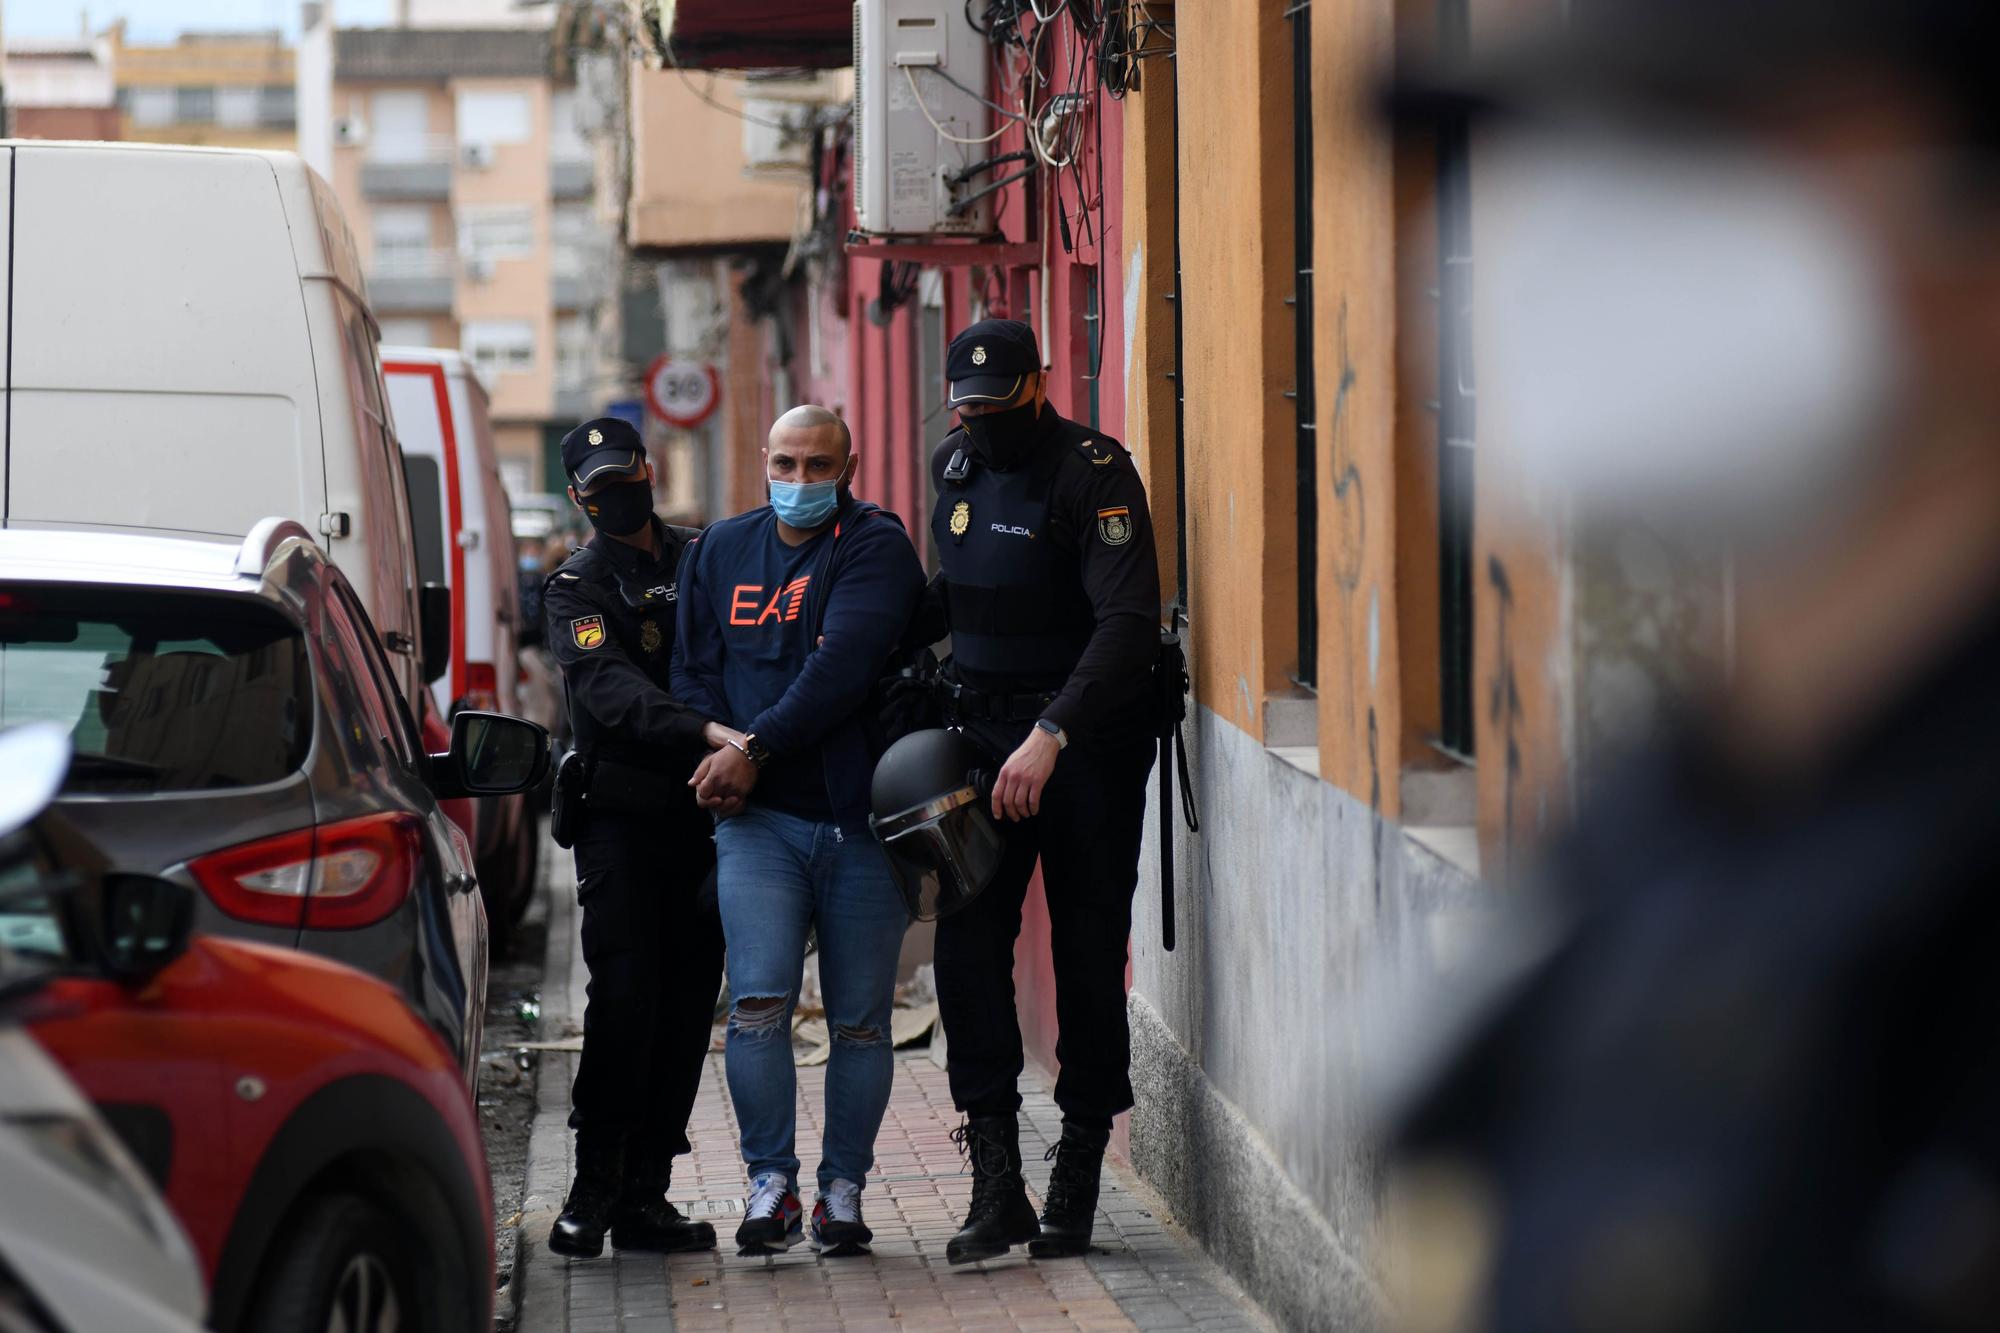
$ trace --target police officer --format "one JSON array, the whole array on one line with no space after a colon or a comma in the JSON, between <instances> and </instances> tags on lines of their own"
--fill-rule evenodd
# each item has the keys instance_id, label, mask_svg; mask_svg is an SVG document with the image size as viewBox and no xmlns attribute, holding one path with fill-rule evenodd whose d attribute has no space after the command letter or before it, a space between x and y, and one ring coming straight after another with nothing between
<instances>
[{"instance_id":1,"label":"police officer","mask_svg":"<svg viewBox=\"0 0 2000 1333\"><path fill-rule=\"evenodd\" d=\"M1114 1116L1132 1106L1124 983L1147 781L1154 754L1149 675L1158 652L1160 596L1153 534L1142 482L1121 445L1061 416L1049 403L1034 332L1018 320L973 323L952 341L948 355L949 402L961 419L931 458L936 497L932 526L942 568L931 588L952 640L945 681L946 712L997 770L991 807L1008 839L1000 869L986 891L938 924L936 964L953 1099L969 1119L957 1133L975 1172L966 1225L947 1246L952 1264L991 1258L1024 1241L1037 1256L1079 1254L1088 1249L1102 1159ZM1055 1092L1065 1124L1039 1224L1026 1195L1020 1164L1017 1081L1024 1063L1012 978L1022 902L1039 855L1051 924L1062 1064Z\"/></svg>"},{"instance_id":2,"label":"police officer","mask_svg":"<svg viewBox=\"0 0 2000 1333\"><path fill-rule=\"evenodd\" d=\"M705 1060L723 958L723 939L711 892L701 901L714 859L710 818L695 806L686 781L703 756L732 734L677 701L668 689L676 620L676 568L693 531L664 525L653 513L652 472L635 428L605 417L578 426L561 443L570 494L596 532L548 578L544 588L546 641L562 670L577 747L557 780L559 834L574 845L584 958L590 975L583 1047L572 1091L571 1127L576 1131L576 1178L548 1242L558 1254L587 1257L600 1255L607 1230L617 1248L672 1251L711 1248L716 1240L710 1223L688 1221L665 1197L674 1156L689 1151L686 1128Z\"/></svg>"}]
</instances>

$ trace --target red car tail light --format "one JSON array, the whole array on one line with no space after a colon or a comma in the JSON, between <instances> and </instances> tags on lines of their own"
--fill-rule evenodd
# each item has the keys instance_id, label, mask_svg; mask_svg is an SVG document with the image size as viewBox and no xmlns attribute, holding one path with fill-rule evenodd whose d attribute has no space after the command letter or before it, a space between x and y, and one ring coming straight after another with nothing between
<instances>
[{"instance_id":1,"label":"red car tail light","mask_svg":"<svg viewBox=\"0 0 2000 1333\"><path fill-rule=\"evenodd\" d=\"M500 711L497 692L497 671L492 663L468 662L465 667L464 684L464 695L461 701L462 707L477 711Z\"/></svg>"},{"instance_id":2,"label":"red car tail light","mask_svg":"<svg viewBox=\"0 0 2000 1333\"><path fill-rule=\"evenodd\" d=\"M308 929L352 929L377 923L398 909L410 893L422 855L420 824L414 816L400 812L384 812L314 828L300 829L204 855L190 862L190 871L222 911L241 920L290 927L301 923Z\"/></svg>"}]
</instances>

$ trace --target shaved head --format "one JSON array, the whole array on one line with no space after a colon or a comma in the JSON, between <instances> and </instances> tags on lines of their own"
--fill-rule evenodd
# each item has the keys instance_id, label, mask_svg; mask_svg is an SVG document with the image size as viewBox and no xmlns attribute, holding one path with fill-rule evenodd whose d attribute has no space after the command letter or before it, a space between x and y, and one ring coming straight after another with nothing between
<instances>
[{"instance_id":1,"label":"shaved head","mask_svg":"<svg viewBox=\"0 0 2000 1333\"><path fill-rule=\"evenodd\" d=\"M852 444L851 435L844 421L831 410L817 404L802 404L789 409L776 420L769 433L769 444L774 448L778 446L781 437L797 432L815 435L822 431L831 430L840 456L844 458L851 452Z\"/></svg>"}]
</instances>

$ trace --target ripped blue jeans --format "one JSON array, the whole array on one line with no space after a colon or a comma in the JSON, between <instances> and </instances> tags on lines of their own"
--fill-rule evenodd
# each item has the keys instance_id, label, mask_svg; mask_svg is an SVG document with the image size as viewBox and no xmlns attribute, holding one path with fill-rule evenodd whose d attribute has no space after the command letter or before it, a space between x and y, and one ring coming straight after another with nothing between
<instances>
[{"instance_id":1,"label":"ripped blue jeans","mask_svg":"<svg viewBox=\"0 0 2000 1333\"><path fill-rule=\"evenodd\" d=\"M863 1184L873 1166L875 1141L890 1095L894 1067L890 1025L897 960L910 919L881 848L867 832L854 833L754 805L717 825L718 900L727 944L727 969L732 1005L726 1036L726 1072L749 1176L780 1171L796 1184L800 1163L796 1150L796 1082L790 1033L809 926L817 924L820 982L832 1041L818 1182L823 1189L835 1178Z\"/></svg>"}]
</instances>

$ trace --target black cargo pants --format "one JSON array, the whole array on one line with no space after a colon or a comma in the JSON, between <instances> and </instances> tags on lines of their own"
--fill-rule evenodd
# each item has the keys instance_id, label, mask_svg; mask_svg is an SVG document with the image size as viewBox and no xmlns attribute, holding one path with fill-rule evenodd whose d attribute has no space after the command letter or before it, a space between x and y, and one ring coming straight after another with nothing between
<instances>
[{"instance_id":1,"label":"black cargo pants","mask_svg":"<svg viewBox=\"0 0 2000 1333\"><path fill-rule=\"evenodd\" d=\"M948 1080L957 1109L974 1116L1015 1114L1021 1103L1017 1082L1025 1063L1015 999L1014 952L1026 890L1039 856L1050 924L1059 1028L1056 1102L1067 1117L1104 1124L1133 1105L1125 983L1146 793L1156 743L1142 726L1127 726L1100 736L1075 739L1059 758L1034 818L999 825L1007 835L1007 852L995 881L968 906L938 922L935 959L942 1018L948 1040ZM965 734L987 752L995 772L1026 735L1027 726L972 723Z\"/></svg>"},{"instance_id":2,"label":"black cargo pants","mask_svg":"<svg viewBox=\"0 0 2000 1333\"><path fill-rule=\"evenodd\" d=\"M704 1067L722 971L724 943L712 888L704 894L715 860L707 819L597 812L592 813L575 843L583 954L589 974L583 1047L572 1089L571 1127L585 1134L619 1134L633 1150L653 1149L675 1156L689 1151L686 1129Z\"/></svg>"}]
</instances>

